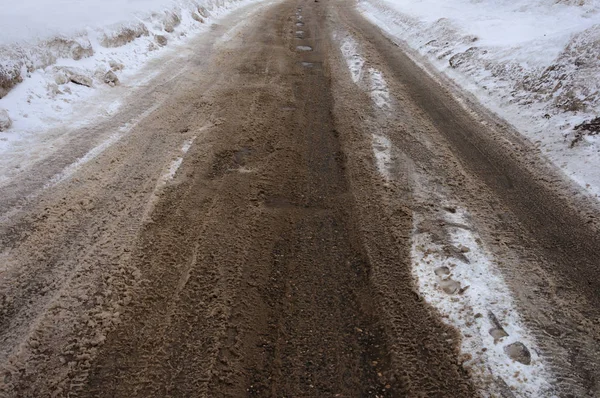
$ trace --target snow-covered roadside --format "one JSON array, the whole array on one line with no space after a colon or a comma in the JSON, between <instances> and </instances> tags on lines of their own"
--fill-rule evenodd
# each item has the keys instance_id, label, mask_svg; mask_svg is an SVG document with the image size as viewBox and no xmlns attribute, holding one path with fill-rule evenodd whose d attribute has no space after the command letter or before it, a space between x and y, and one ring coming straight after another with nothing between
<instances>
[{"instance_id":1,"label":"snow-covered roadside","mask_svg":"<svg viewBox=\"0 0 600 398\"><path fill-rule=\"evenodd\" d=\"M49 132L83 126L101 117L112 117L123 104L124 96L133 88L147 83L161 68L161 59L167 55L177 62L177 49L194 37L210 29L210 25L235 9L260 0L159 0L121 2L117 0L82 2L71 0L40 2L36 0L25 0L18 4L3 6L0 21L3 33L0 39L0 120L4 109L12 121L12 126L0 132L0 161L0 185L7 182L15 167L23 167L46 154L59 139L48 137ZM147 67L153 63L157 64L152 73ZM12 83L8 82L15 73L18 78ZM14 157L23 160L15 164Z\"/></svg>"},{"instance_id":2,"label":"snow-covered roadside","mask_svg":"<svg viewBox=\"0 0 600 398\"><path fill-rule=\"evenodd\" d=\"M409 178L416 204L413 219L414 225L411 249L412 271L418 290L425 300L436 308L447 323L457 329L461 335L461 361L464 368L469 370L482 395L488 397L502 396L509 397L552 397L551 377L546 363L539 353L535 339L522 322L511 293L493 257L486 249L470 219L467 209L460 207L450 199L450 195L443 186L438 186L425 175L415 169ZM336 32L333 37L337 41L353 82L370 96L376 116L384 120L394 114L394 98L388 89L384 74L370 65L361 52L360 45L347 32ZM372 133L372 148L376 168L387 184L395 178L392 168L397 158L409 159L391 141L382 129ZM371 123L371 128L377 128L378 123ZM430 203L438 203L438 207L430 207Z\"/></svg>"},{"instance_id":3,"label":"snow-covered roadside","mask_svg":"<svg viewBox=\"0 0 600 398\"><path fill-rule=\"evenodd\" d=\"M538 147L540 151L567 175L593 195L600 196L600 134L600 123L588 123L600 116L600 58L596 57L600 50L600 3L596 0L567 1L449 0L360 0L358 7L363 14L391 36L416 50L438 69L475 96L488 108L512 124ZM573 128L584 123L578 131Z\"/></svg>"}]
</instances>

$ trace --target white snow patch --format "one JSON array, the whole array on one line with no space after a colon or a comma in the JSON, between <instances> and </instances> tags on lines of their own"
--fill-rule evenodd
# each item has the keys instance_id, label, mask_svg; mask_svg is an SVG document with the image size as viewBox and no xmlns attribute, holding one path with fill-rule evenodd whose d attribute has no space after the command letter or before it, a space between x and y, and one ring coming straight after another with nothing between
<instances>
[{"instance_id":1,"label":"white snow patch","mask_svg":"<svg viewBox=\"0 0 600 398\"><path fill-rule=\"evenodd\" d=\"M167 185L169 181L173 180L182 164L184 156L189 150L197 137L196 136L182 143L181 152L181 156L178 157L170 163L165 173L159 177L151 196L146 206L142 220L143 223L147 222L159 198L159 195L163 188ZM208 125L201 128L199 131L203 131L211 126Z\"/></svg>"},{"instance_id":2,"label":"white snow patch","mask_svg":"<svg viewBox=\"0 0 600 398\"><path fill-rule=\"evenodd\" d=\"M183 156L188 152L196 138L195 136L191 139L186 141L182 144L181 151L182 155L173 161L170 165L166 173L159 179L159 183L157 185L157 189L164 185L170 180L174 178L183 161Z\"/></svg>"},{"instance_id":3,"label":"white snow patch","mask_svg":"<svg viewBox=\"0 0 600 398\"><path fill-rule=\"evenodd\" d=\"M36 133L63 122L74 110L74 105L90 99L96 94L110 92L111 88L102 81L104 74L112 69L123 85L141 85L145 82L136 75L144 66L179 45L183 44L191 37L208 30L213 22L233 9L257 1L253 0L214 1L210 0L160 0L121 2L116 0L84 2L69 0L47 2L32 0L27 0L2 7L0 18L3 34L0 38L0 75L3 66L20 65L23 82L18 84L4 97L0 99L0 108L6 109L14 122L13 129L17 134L7 137L8 142L17 139L28 133ZM101 44L104 37L117 35L136 24L145 28L147 32L134 40L121 46L107 48ZM92 52L75 61L68 50L55 49L46 43L53 40L62 40L68 43L84 43L84 48ZM95 83L92 88L79 85L57 78L64 67L75 68ZM156 42L155 35L165 36L168 41L167 47L159 47ZM201 24L191 16L198 17L201 10L206 16ZM179 20L174 27L166 27L173 16ZM113 106L108 109L109 114L117 109ZM149 81L153 76L149 75L144 78ZM171 33L164 29L174 29Z\"/></svg>"},{"instance_id":4,"label":"white snow patch","mask_svg":"<svg viewBox=\"0 0 600 398\"><path fill-rule=\"evenodd\" d=\"M369 92L372 99L376 106L380 108L391 108L390 95L388 87L386 82L381 72L374 68L368 68L369 80L369 86L370 84Z\"/></svg>"},{"instance_id":5,"label":"white snow patch","mask_svg":"<svg viewBox=\"0 0 600 398\"><path fill-rule=\"evenodd\" d=\"M196 137L195 137L191 139L184 142L184 143L182 146L181 151L185 154L188 152L192 145Z\"/></svg>"},{"instance_id":6,"label":"white snow patch","mask_svg":"<svg viewBox=\"0 0 600 398\"><path fill-rule=\"evenodd\" d=\"M340 48L342 55L345 60L351 75L353 82L362 87L368 92L376 107L383 109L391 109L391 99L389 89L382 72L372 67L367 68L367 73L364 77L365 58L361 55L358 43L347 33L335 33L334 37L340 44Z\"/></svg>"},{"instance_id":7,"label":"white snow patch","mask_svg":"<svg viewBox=\"0 0 600 398\"><path fill-rule=\"evenodd\" d=\"M179 157L174 161L171 164L167 173L164 177L165 182L173 179L176 173L180 167L183 161L183 157Z\"/></svg>"},{"instance_id":8,"label":"white snow patch","mask_svg":"<svg viewBox=\"0 0 600 398\"><path fill-rule=\"evenodd\" d=\"M429 232L419 230L419 224L423 221L421 215L415 213L414 218L415 229L411 253L413 264L413 274L417 281L419 289L429 303L435 306L449 324L457 328L462 336L461 352L470 356L465 365L471 368L474 378L487 396L493 396L498 387L498 378L502 379L517 397L532 397L551 396L549 382L550 378L543 360L538 354L535 341L522 322L513 301L511 294L491 256L485 251L477 234L469 224L469 217L465 209L455 207L456 214L447 213L446 221L451 244L462 250L466 261L446 254L441 243L434 242ZM504 352L505 347L518 341L527 347L531 355L531 363L527 365L513 360ZM490 332L495 326L490 317L491 312L508 335L496 341ZM442 289L445 283L446 289L452 281L458 282L457 292L450 294ZM450 270L446 276L442 270ZM436 269L440 275L436 275Z\"/></svg>"},{"instance_id":9,"label":"white snow patch","mask_svg":"<svg viewBox=\"0 0 600 398\"><path fill-rule=\"evenodd\" d=\"M167 181L172 180L175 176L183 161L183 156L181 156L172 162L168 169L167 173L163 175L159 182L159 186L166 185ZM181 148L182 155L185 155L191 147L196 137L193 138L184 142Z\"/></svg>"},{"instance_id":10,"label":"white snow patch","mask_svg":"<svg viewBox=\"0 0 600 398\"><path fill-rule=\"evenodd\" d=\"M355 40L348 35L344 35L340 40L340 48L343 56L347 64L350 71L353 82L357 83L361 80L363 69L365 63L364 59L359 53L358 45Z\"/></svg>"}]
</instances>

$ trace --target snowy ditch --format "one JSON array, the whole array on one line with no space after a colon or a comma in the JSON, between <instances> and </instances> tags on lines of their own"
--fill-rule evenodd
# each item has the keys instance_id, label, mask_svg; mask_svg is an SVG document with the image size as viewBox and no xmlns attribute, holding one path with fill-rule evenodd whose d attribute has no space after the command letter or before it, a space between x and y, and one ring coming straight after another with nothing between
<instances>
[{"instance_id":1,"label":"snowy ditch","mask_svg":"<svg viewBox=\"0 0 600 398\"><path fill-rule=\"evenodd\" d=\"M451 203L441 189L425 192L433 183L427 180L427 176L419 175L412 184L417 202L429 203L433 197L443 208L444 218L439 220L439 214L430 214L425 211L413 213L414 225L411 248L412 272L419 291L425 299L439 311L445 322L457 329L461 335L461 361L479 387L483 396L528 397L552 396L548 367L541 358L534 338L524 325L519 315L510 292L491 254L486 251L480 238L471 223L468 211ZM366 61L361 54L358 43L347 33L335 33L334 38L340 43L340 49L354 83L369 94L376 110L384 117L393 111L393 101L382 73L373 67L365 68ZM382 132L372 134L372 148L377 169L387 183L393 178L391 168L394 162L394 153L399 151Z\"/></svg>"}]
</instances>

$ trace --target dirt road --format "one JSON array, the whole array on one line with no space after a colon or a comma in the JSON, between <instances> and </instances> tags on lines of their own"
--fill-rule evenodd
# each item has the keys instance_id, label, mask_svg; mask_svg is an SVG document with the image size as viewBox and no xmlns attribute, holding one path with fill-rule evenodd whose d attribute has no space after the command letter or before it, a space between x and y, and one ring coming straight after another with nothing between
<instances>
[{"instance_id":1,"label":"dirt road","mask_svg":"<svg viewBox=\"0 0 600 398\"><path fill-rule=\"evenodd\" d=\"M597 208L535 154L533 147L442 79L420 69L405 52L344 2L296 0L273 3L236 12L192 44L184 55L132 95L131 103L115 118L86 130L84 137L103 137L92 144L74 133L71 144L1 189L0 267L0 397L113 397L328 396L473 397L485 392L494 396L520 396L499 374L477 377L461 344L471 337L441 314L415 280L414 235L426 230L453 258L466 260L467 250L450 243L449 225L441 216L460 207L469 210L469 229L496 262L523 323L537 344L532 358L545 366L549 394L561 396L600 395L600 292ZM92 161L68 166L96 147Z\"/></svg>"}]
</instances>

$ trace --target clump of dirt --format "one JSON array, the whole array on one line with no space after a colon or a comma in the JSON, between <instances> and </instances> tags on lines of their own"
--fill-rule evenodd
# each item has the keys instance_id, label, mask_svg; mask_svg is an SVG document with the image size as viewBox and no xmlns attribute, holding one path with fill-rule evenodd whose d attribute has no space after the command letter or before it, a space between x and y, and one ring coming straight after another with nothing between
<instances>
[{"instance_id":1,"label":"clump of dirt","mask_svg":"<svg viewBox=\"0 0 600 398\"><path fill-rule=\"evenodd\" d=\"M167 45L168 43L168 39L163 35L155 35L155 39L159 46L163 47Z\"/></svg>"},{"instance_id":2,"label":"clump of dirt","mask_svg":"<svg viewBox=\"0 0 600 398\"><path fill-rule=\"evenodd\" d=\"M7 130L12 126L12 121L7 111L1 108L0 109L0 132Z\"/></svg>"},{"instance_id":3,"label":"clump of dirt","mask_svg":"<svg viewBox=\"0 0 600 398\"><path fill-rule=\"evenodd\" d=\"M119 47L129 43L140 37L145 36L149 36L149 32L147 28L144 24L140 22L140 23L124 28L113 35L109 36L105 35L101 42L102 46L109 48Z\"/></svg>"},{"instance_id":4,"label":"clump of dirt","mask_svg":"<svg viewBox=\"0 0 600 398\"><path fill-rule=\"evenodd\" d=\"M16 85L22 81L21 73L20 69L20 65L4 65L0 64L0 98L2 98Z\"/></svg>"},{"instance_id":5,"label":"clump of dirt","mask_svg":"<svg viewBox=\"0 0 600 398\"><path fill-rule=\"evenodd\" d=\"M79 38L76 40L69 39L64 37L56 37L45 42L43 46L53 51L57 57L71 58L74 60L78 60L89 57L94 56L94 50L89 40Z\"/></svg>"},{"instance_id":6,"label":"clump of dirt","mask_svg":"<svg viewBox=\"0 0 600 398\"><path fill-rule=\"evenodd\" d=\"M192 18L198 22L200 23L204 23L204 19L201 16L194 12L192 12Z\"/></svg>"},{"instance_id":7,"label":"clump of dirt","mask_svg":"<svg viewBox=\"0 0 600 398\"><path fill-rule=\"evenodd\" d=\"M171 12L166 12L166 15L164 23L164 30L169 33L173 33L175 28L176 27L180 25L181 21L181 20L180 16L175 13Z\"/></svg>"},{"instance_id":8,"label":"clump of dirt","mask_svg":"<svg viewBox=\"0 0 600 398\"><path fill-rule=\"evenodd\" d=\"M574 130L574 137L571 142L570 147L573 148L577 144L583 140L585 136L594 136L600 134L600 117L597 117L589 121L584 122L574 127L573 132Z\"/></svg>"}]
</instances>

